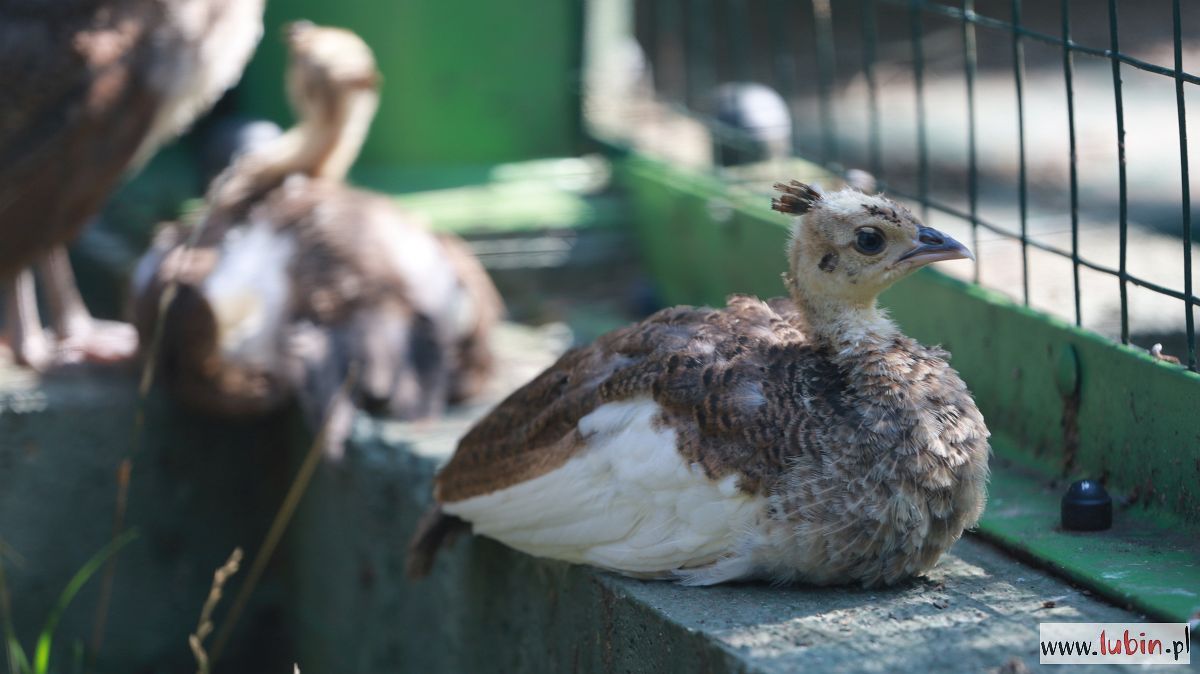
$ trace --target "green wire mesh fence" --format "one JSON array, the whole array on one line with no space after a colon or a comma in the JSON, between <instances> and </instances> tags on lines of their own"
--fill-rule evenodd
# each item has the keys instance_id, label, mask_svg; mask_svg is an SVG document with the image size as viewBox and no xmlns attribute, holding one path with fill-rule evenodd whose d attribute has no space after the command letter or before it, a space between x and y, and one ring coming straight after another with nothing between
<instances>
[{"instance_id":1,"label":"green wire mesh fence","mask_svg":"<svg viewBox=\"0 0 1200 674\"><path fill-rule=\"evenodd\" d=\"M1184 66L1200 59L1200 11L1175 0L1022 2L1018 0L635 0L592 0L589 14L607 16L601 25L623 27L610 40L591 36L588 109L593 129L677 161L706 167L749 189L762 189L793 156L862 180L918 205L925 218L970 238L979 257L971 278L1080 325L1146 348L1159 341L1193 370L1197 370L1191 188L1188 139L1189 105L1200 79ZM759 160L760 172L738 165Z\"/></svg>"}]
</instances>

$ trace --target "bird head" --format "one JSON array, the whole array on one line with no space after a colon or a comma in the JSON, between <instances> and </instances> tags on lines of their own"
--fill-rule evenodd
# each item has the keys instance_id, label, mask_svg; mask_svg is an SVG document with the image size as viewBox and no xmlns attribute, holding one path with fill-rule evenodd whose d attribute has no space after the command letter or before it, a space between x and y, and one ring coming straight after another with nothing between
<instances>
[{"instance_id":1,"label":"bird head","mask_svg":"<svg viewBox=\"0 0 1200 674\"><path fill-rule=\"evenodd\" d=\"M905 207L880 195L869 195L850 188L824 195L799 181L774 186L781 194L771 203L774 210L804 217L797 222L789 250L790 281L792 292L823 303L857 307L870 307L880 293L908 274L935 261L974 258L967 248L949 236L924 225Z\"/></svg>"},{"instance_id":2,"label":"bird head","mask_svg":"<svg viewBox=\"0 0 1200 674\"><path fill-rule=\"evenodd\" d=\"M294 109L302 119L328 114L330 110L356 92L363 91L375 92L381 80L372 51L360 37L348 30L331 27L319 26L307 21L296 21L285 25L284 34L289 52L287 79L288 96Z\"/></svg>"}]
</instances>

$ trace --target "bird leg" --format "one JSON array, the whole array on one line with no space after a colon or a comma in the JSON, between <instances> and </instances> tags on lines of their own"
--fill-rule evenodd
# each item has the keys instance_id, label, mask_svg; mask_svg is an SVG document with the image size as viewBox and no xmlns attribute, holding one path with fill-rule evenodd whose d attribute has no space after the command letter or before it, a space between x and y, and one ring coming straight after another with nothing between
<instances>
[{"instance_id":1,"label":"bird leg","mask_svg":"<svg viewBox=\"0 0 1200 674\"><path fill-rule=\"evenodd\" d=\"M64 362L78 360L107 363L128 359L134 355L137 345L136 330L129 324L98 320L92 317L80 295L65 246L56 246L46 257L40 265L54 329L59 341L59 356Z\"/></svg>"},{"instance_id":2,"label":"bird leg","mask_svg":"<svg viewBox=\"0 0 1200 674\"><path fill-rule=\"evenodd\" d=\"M4 328L4 332L16 363L40 370L47 366L51 360L52 350L40 323L37 304L33 273L31 269L24 269L5 285L4 296L6 313Z\"/></svg>"}]
</instances>

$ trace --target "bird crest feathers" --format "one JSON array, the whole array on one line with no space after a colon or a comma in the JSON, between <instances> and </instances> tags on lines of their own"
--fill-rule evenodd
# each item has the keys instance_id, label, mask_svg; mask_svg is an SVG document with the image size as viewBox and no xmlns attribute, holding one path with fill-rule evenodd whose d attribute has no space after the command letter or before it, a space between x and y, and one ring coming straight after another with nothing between
<instances>
[{"instance_id":1,"label":"bird crest feathers","mask_svg":"<svg viewBox=\"0 0 1200 674\"><path fill-rule=\"evenodd\" d=\"M772 209L783 213L794 215L801 215L810 211L814 205L822 199L822 195L810 186L792 179L789 184L777 183L773 187L782 194L772 200Z\"/></svg>"}]
</instances>

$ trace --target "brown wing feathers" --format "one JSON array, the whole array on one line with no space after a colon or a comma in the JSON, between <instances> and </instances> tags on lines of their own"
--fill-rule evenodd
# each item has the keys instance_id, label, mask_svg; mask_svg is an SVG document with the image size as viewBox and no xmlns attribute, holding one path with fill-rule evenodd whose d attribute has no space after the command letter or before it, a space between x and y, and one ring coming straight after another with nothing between
<instances>
[{"instance_id":1,"label":"brown wing feathers","mask_svg":"<svg viewBox=\"0 0 1200 674\"><path fill-rule=\"evenodd\" d=\"M0 279L9 275L49 249L72 238L116 186L139 147L161 101L137 66L146 57L145 19L158 11L155 3L130 1L121 3L74 2L23 12L16 8L0 8L0 99L0 221L5 241L0 248Z\"/></svg>"},{"instance_id":2,"label":"brown wing feathers","mask_svg":"<svg viewBox=\"0 0 1200 674\"><path fill-rule=\"evenodd\" d=\"M779 315L761 300L734 296L726 309L680 307L664 310L638 324L605 335L592 345L569 352L547 371L504 401L463 438L454 457L436 479L439 500L456 501L490 492L544 474L564 463L585 442L575 429L580 419L604 403L649 395L663 408L663 420L679 433L679 451L702 466L714 479L738 471L742 490L760 493L784 466L778 429L804 427L804 419L784 417L805 415L791 403L799 392L777 386L778 382L797 381L801 387L831 395L840 387L838 373L823 365L792 320Z\"/></svg>"}]
</instances>

